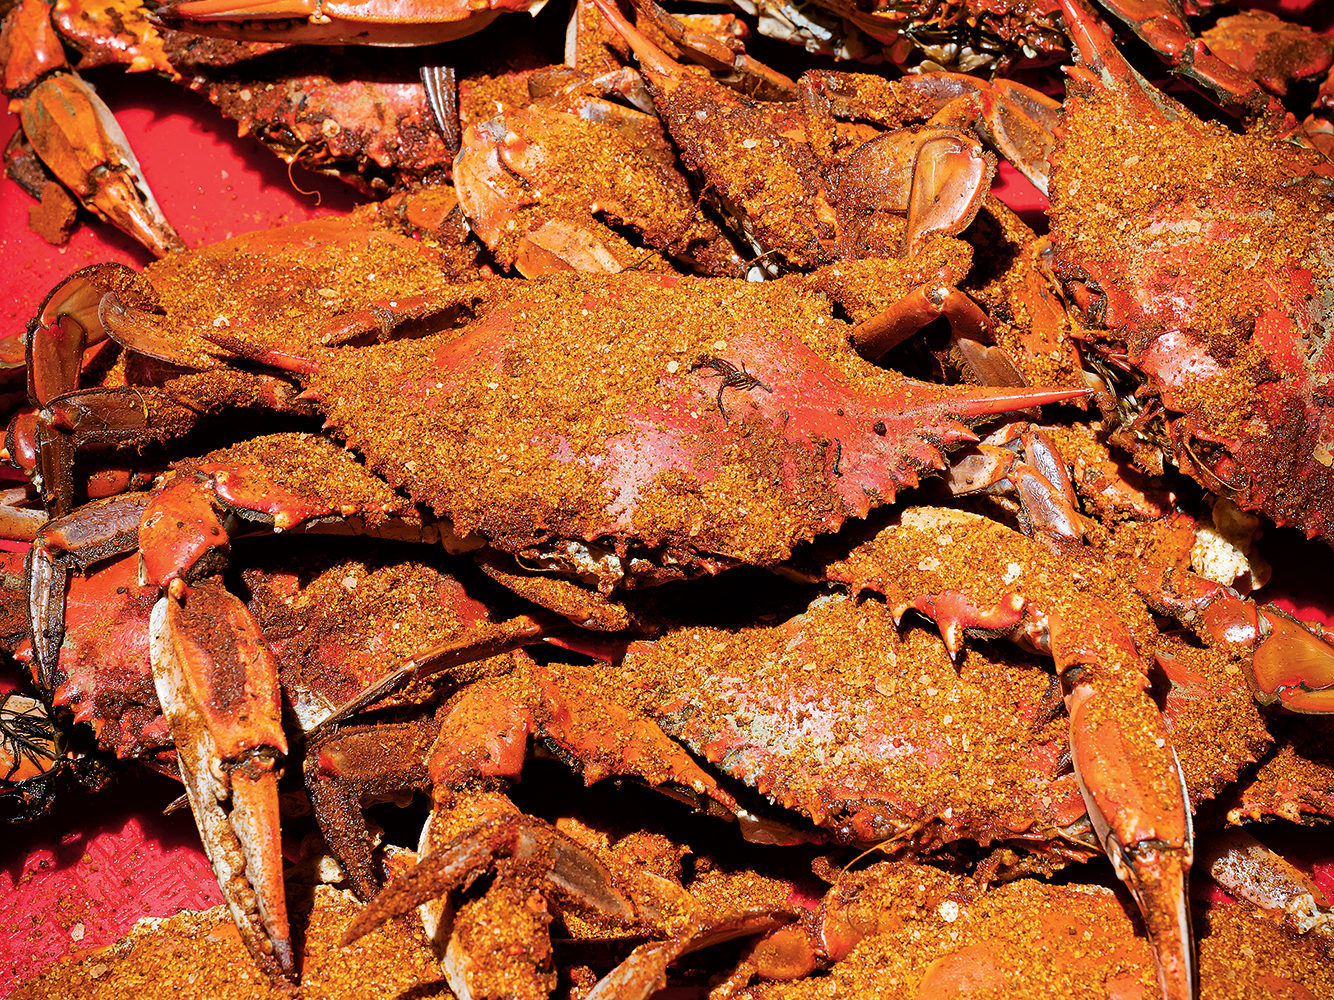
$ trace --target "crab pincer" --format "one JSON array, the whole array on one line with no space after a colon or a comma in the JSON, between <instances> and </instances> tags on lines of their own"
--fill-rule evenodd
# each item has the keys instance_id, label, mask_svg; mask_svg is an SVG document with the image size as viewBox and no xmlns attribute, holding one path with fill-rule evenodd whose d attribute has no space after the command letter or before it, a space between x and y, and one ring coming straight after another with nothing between
<instances>
[{"instance_id":1,"label":"crab pincer","mask_svg":"<svg viewBox=\"0 0 1334 1000\"><path fill-rule=\"evenodd\" d=\"M274 980L295 980L296 974L283 881L278 785L288 746L281 727L277 664L245 605L215 582L180 586L158 600L151 617L150 641L156 689L176 745L181 776L213 870L243 941L262 969Z\"/></svg>"},{"instance_id":2,"label":"crab pincer","mask_svg":"<svg viewBox=\"0 0 1334 1000\"><path fill-rule=\"evenodd\" d=\"M294 980L295 968L283 887L277 785L287 747L281 728L277 667L245 606L213 580L186 584L179 567L150 581L166 589L150 615L149 642L156 689L177 748L181 774L208 855L242 938L260 967L275 981ZM66 582L71 567L84 568L137 545L141 518L175 520L181 512L155 507L147 494L115 497L48 524L40 531L28 557L29 619L38 679L48 691L53 687L63 638Z\"/></svg>"},{"instance_id":3,"label":"crab pincer","mask_svg":"<svg viewBox=\"0 0 1334 1000\"><path fill-rule=\"evenodd\" d=\"M1237 23L1247 24L1253 32L1262 25L1277 34L1270 58L1293 62L1294 75L1312 75L1329 66L1328 47L1321 47L1314 33L1284 23L1266 11L1247 11L1231 18L1222 18L1209 34L1224 43L1211 45L1196 37L1183 16L1181 6L1168 0L1133 2L1126 0L1101 0L1109 13L1121 20L1168 65L1172 72L1210 90L1220 102L1236 111L1253 114L1276 110L1282 116L1283 108L1262 89L1263 72L1256 72L1256 56ZM1307 53L1314 63L1303 68L1298 60ZM1238 50L1248 58L1238 60ZM1276 23L1266 25L1265 17Z\"/></svg>"},{"instance_id":4,"label":"crab pincer","mask_svg":"<svg viewBox=\"0 0 1334 1000\"><path fill-rule=\"evenodd\" d=\"M24 131L44 163L81 203L96 215L124 230L158 257L186 248L184 243L172 227L151 192L126 136L107 106L88 83L70 71L48 78L37 85L23 102L22 117Z\"/></svg>"},{"instance_id":5,"label":"crab pincer","mask_svg":"<svg viewBox=\"0 0 1334 1000\"><path fill-rule=\"evenodd\" d=\"M1237 663L1258 704L1306 714L1334 714L1334 646L1323 624L1301 621L1272 604L1259 605L1225 584L1182 567L1163 557L1119 556L1113 550L1112 557L1124 564L1124 574L1149 608L1192 629L1200 641ZM1187 539L1198 538L1199 527L1184 513L1171 514L1135 492L1132 484L1107 477L1111 462L1097 472L1084 456L1071 467L1045 428L1017 422L1000 428L951 467L948 482L954 496L1007 492L1015 496L1026 533L1071 556L1090 555L1096 548L1087 544L1085 530L1091 520L1080 511L1080 496L1097 506L1099 491L1104 499L1139 507L1138 516L1158 520L1166 532L1185 532Z\"/></svg>"},{"instance_id":6,"label":"crab pincer","mask_svg":"<svg viewBox=\"0 0 1334 1000\"><path fill-rule=\"evenodd\" d=\"M20 115L23 133L45 167L92 213L122 229L159 257L186 247L164 215L147 184L135 154L113 114L91 85L74 72L64 55L63 45L51 22L51 5L42 0L24 0L7 16L0 34L0 63L4 64L3 91L12 98Z\"/></svg>"}]
</instances>

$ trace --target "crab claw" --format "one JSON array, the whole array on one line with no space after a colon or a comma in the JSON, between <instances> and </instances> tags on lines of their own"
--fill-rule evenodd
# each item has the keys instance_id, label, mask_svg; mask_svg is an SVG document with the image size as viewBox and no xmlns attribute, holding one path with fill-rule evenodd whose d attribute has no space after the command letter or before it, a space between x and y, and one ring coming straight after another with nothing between
<instances>
[{"instance_id":1,"label":"crab claw","mask_svg":"<svg viewBox=\"0 0 1334 1000\"><path fill-rule=\"evenodd\" d=\"M1256 699L1263 704L1278 702L1290 711L1317 714L1334 714L1334 646L1327 636L1320 635L1271 605L1256 610L1259 621L1263 623L1263 637L1254 652L1250 674Z\"/></svg>"},{"instance_id":2,"label":"crab claw","mask_svg":"<svg viewBox=\"0 0 1334 1000\"><path fill-rule=\"evenodd\" d=\"M1107 711L1108 696L1091 685L1080 683L1065 697L1070 719L1071 749L1076 777L1092 824L1119 879L1129 888L1142 914L1154 957L1164 1000L1192 1000L1196 995L1193 940L1187 897L1187 883L1194 850L1193 826L1184 779L1173 749L1175 788L1163 790L1179 799L1178 808L1165 808L1154 799L1163 778L1157 761L1140 760L1126 723Z\"/></svg>"},{"instance_id":3,"label":"crab claw","mask_svg":"<svg viewBox=\"0 0 1334 1000\"><path fill-rule=\"evenodd\" d=\"M1157 0L1144 4L1132 4L1122 0L1101 0L1110 12L1131 26L1135 33L1171 64L1171 70L1208 88L1221 103L1249 115L1266 111L1282 113L1283 108L1250 77L1214 56L1204 42L1193 38L1179 15ZM1176 118L1156 91L1124 58L1086 0L1059 0L1066 31L1076 48L1081 64L1067 72L1090 83L1096 79L1103 88L1117 93L1124 101L1151 105L1170 118ZM1157 16L1146 16L1152 10Z\"/></svg>"},{"instance_id":4,"label":"crab claw","mask_svg":"<svg viewBox=\"0 0 1334 1000\"><path fill-rule=\"evenodd\" d=\"M151 192L127 139L108 108L89 84L73 73L59 73L39 83L24 101L21 116L24 133L45 165L90 211L125 231L159 257L186 247L166 218Z\"/></svg>"},{"instance_id":5,"label":"crab claw","mask_svg":"<svg viewBox=\"0 0 1334 1000\"><path fill-rule=\"evenodd\" d=\"M1255 78L1231 59L1220 58L1205 41L1196 37L1183 17L1180 5L1173 0L1102 0L1103 7L1123 22L1165 62L1173 72L1209 89L1220 103L1242 113L1260 113L1268 109L1282 112L1281 106L1266 94ZM1285 58L1298 58L1304 43L1312 44L1297 34L1290 34L1273 44L1276 52L1282 44ZM1228 47L1226 39L1221 39L1224 52ZM1215 28L1214 37L1218 40L1220 32ZM1320 50L1318 41L1314 47Z\"/></svg>"},{"instance_id":6,"label":"crab claw","mask_svg":"<svg viewBox=\"0 0 1334 1000\"><path fill-rule=\"evenodd\" d=\"M1135 579L1135 586L1152 609L1194 627L1208 643L1226 645L1242 660L1250 659L1246 675L1256 700L1263 705L1279 704L1292 712L1314 714L1334 714L1334 644L1322 625L1301 622L1273 605L1261 606L1240 596L1236 591L1190 572L1167 570L1146 566Z\"/></svg>"},{"instance_id":7,"label":"crab claw","mask_svg":"<svg viewBox=\"0 0 1334 1000\"><path fill-rule=\"evenodd\" d=\"M134 300L152 301L142 289L152 290L134 271L119 262L91 265L74 272L60 282L47 294L36 315L28 324L25 357L29 402L36 406L43 406L56 396L76 389L85 349L105 341L107 334L98 317L100 301L105 294L118 291Z\"/></svg>"},{"instance_id":8,"label":"crab claw","mask_svg":"<svg viewBox=\"0 0 1334 1000\"><path fill-rule=\"evenodd\" d=\"M153 609L150 626L150 648L156 688L178 752L181 774L208 857L238 929L256 962L276 982L295 980L295 967L283 885L277 784L287 747L281 728L277 662L245 606L218 585L206 583L183 589L180 599L165 595Z\"/></svg>"},{"instance_id":9,"label":"crab claw","mask_svg":"<svg viewBox=\"0 0 1334 1000\"><path fill-rule=\"evenodd\" d=\"M546 0L451 0L419 6L405 5L399 0L180 0L159 6L155 15L172 28L242 40L312 44L359 44L389 46L422 46L455 40L485 28L502 11L527 11L536 16Z\"/></svg>"}]
</instances>

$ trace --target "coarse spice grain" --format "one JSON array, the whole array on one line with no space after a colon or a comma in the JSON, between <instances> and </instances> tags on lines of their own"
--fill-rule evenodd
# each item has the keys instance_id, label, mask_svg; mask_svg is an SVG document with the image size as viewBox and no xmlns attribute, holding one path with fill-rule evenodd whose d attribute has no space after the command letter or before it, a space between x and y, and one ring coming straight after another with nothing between
<instances>
[{"instance_id":1,"label":"coarse spice grain","mask_svg":"<svg viewBox=\"0 0 1334 1000\"><path fill-rule=\"evenodd\" d=\"M429 997L450 995L417 919L401 918L345 949L338 944L343 929L360 907L350 893L319 885L314 891L313 908L296 910L310 913L297 963L301 971L301 985L292 993L271 985L249 956L225 907L144 920L119 943L87 953L70 955L13 993L14 1000L45 1000L54 996L75 1000L379 1000L406 995Z\"/></svg>"},{"instance_id":2,"label":"coarse spice grain","mask_svg":"<svg viewBox=\"0 0 1334 1000\"><path fill-rule=\"evenodd\" d=\"M844 919L852 926L872 932L826 975L789 983L759 984L739 994L747 1000L820 1000L854 996L886 1000L919 1000L944 995L1001 1000L1104 1000L1108 997L1156 996L1158 991L1151 955L1129 901L1103 886L1045 885L1032 879L1015 882L978 895L975 885L927 867L885 864L868 869L840 891L849 908ZM1210 905L1195 924L1198 939L1201 1000L1229 1000L1257 995L1326 997L1334 990L1334 975L1318 941L1293 937L1259 911L1243 904Z\"/></svg>"}]
</instances>

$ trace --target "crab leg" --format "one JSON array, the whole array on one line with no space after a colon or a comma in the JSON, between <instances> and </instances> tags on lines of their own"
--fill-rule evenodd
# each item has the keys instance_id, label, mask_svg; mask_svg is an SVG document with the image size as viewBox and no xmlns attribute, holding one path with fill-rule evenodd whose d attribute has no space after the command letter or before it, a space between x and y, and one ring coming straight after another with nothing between
<instances>
[{"instance_id":1,"label":"crab leg","mask_svg":"<svg viewBox=\"0 0 1334 1000\"><path fill-rule=\"evenodd\" d=\"M113 498L45 526L28 556L29 619L40 679L53 678L63 637L65 583L71 564L85 568L105 556L140 548L142 580L165 591L150 617L150 652L157 694L166 714L195 817L220 885L243 938L258 964L275 980L290 980L295 973L283 886L277 784L287 747L281 728L277 662L246 607L214 581L187 583L218 572L229 538L214 508L243 507L254 517L268 517L279 530L320 515L352 512L316 489L283 491L259 466L214 466L197 479L188 474L155 493ZM312 460L328 463L330 452Z\"/></svg>"},{"instance_id":2,"label":"crab leg","mask_svg":"<svg viewBox=\"0 0 1334 1000\"><path fill-rule=\"evenodd\" d=\"M935 319L943 316L949 322L957 344L972 344L987 338L991 328L990 321L976 303L956 287L946 281L918 287L882 312L858 324L851 332L851 337L859 352L869 360L877 360L911 337ZM1014 385L1021 384L1011 380L1000 384Z\"/></svg>"},{"instance_id":3,"label":"crab leg","mask_svg":"<svg viewBox=\"0 0 1334 1000\"><path fill-rule=\"evenodd\" d=\"M360 807L362 796L411 788L429 788L431 783L426 760L442 726L433 718L391 723L333 725L337 720L405 685L409 680L464 662L475 661L499 655L557 632L553 624L521 616L503 624L498 634L466 644L459 643L425 654L372 683L307 732L307 754L304 769L305 781L321 831L357 894L369 900L379 887L371 852L372 840ZM513 765L512 741L490 731L481 740L480 750L489 759L502 760L501 768ZM518 733L525 737L529 729L520 716ZM485 690L485 683L478 683L472 690ZM519 740L520 758L524 748Z\"/></svg>"},{"instance_id":4,"label":"crab leg","mask_svg":"<svg viewBox=\"0 0 1334 1000\"><path fill-rule=\"evenodd\" d=\"M183 477L162 490L145 506L138 532L143 579L165 590L151 617L150 644L155 684L179 754L181 773L204 844L238 929L256 962L276 981L295 977L295 970L284 894L277 785L288 746L281 728L278 664L246 606L214 580L191 584L186 581L217 572L230 538L217 514L220 509L242 509L282 530L323 514L350 513L316 490L283 489L259 466L217 465L200 470L200 478Z\"/></svg>"},{"instance_id":5,"label":"crab leg","mask_svg":"<svg viewBox=\"0 0 1334 1000\"><path fill-rule=\"evenodd\" d=\"M373 841L360 808L362 794L429 787L424 760L439 727L431 718L416 721L346 726L310 742L304 767L305 782L317 820L331 852L340 863L354 891L364 900L372 899L381 885L372 856Z\"/></svg>"},{"instance_id":6,"label":"crab leg","mask_svg":"<svg viewBox=\"0 0 1334 1000\"><path fill-rule=\"evenodd\" d=\"M0 698L0 792L48 773L59 759L62 751L48 709L40 701L15 693L9 693Z\"/></svg>"},{"instance_id":7,"label":"crab leg","mask_svg":"<svg viewBox=\"0 0 1334 1000\"><path fill-rule=\"evenodd\" d=\"M522 995L545 995L554 986L549 945L533 940L543 936L551 916L545 911L533 922L534 898L522 889L535 886L546 899L558 899L615 926L633 928L662 923L672 909L689 914L693 901L678 887L656 877L609 869L590 850L543 822L520 814L505 797L491 792L437 793L437 804L422 832L419 864L393 881L345 930L343 943L350 943L390 918L419 908L429 938L444 942L442 965L451 988L460 997L515 996L515 983L528 980L532 987ZM673 923L674 937L640 945L593 988L589 997L645 1000L660 988L666 968L682 954L741 937L770 933L792 921L796 913L783 908L748 909L681 925L679 914ZM461 924L476 921L478 912L492 926L504 923L517 938L501 960L475 953ZM454 910L446 900L453 890L466 887L491 865L497 869L497 880L481 899ZM451 812L468 818L464 827L451 818Z\"/></svg>"},{"instance_id":8,"label":"crab leg","mask_svg":"<svg viewBox=\"0 0 1334 1000\"><path fill-rule=\"evenodd\" d=\"M1299 621L1273 605L1258 605L1227 586L1167 564L1138 561L1127 571L1133 585L1149 607L1194 629L1209 646L1221 646L1244 665L1245 676L1257 701L1264 706L1278 704L1290 711L1309 714L1334 714L1334 646L1322 625ZM1001 428L951 467L947 480L954 495L1007 490L1017 494L1026 531L1060 550L1077 551L1083 538L1085 524L1067 466L1050 437L1037 427L1016 423Z\"/></svg>"},{"instance_id":9,"label":"crab leg","mask_svg":"<svg viewBox=\"0 0 1334 1000\"><path fill-rule=\"evenodd\" d=\"M368 727L346 726L313 742L305 767L306 781L328 843L360 895L369 899L376 884L370 850L370 837L358 807L362 792L414 787L434 788L436 826L445 825L454 799L477 787L519 780L528 754L529 737L537 732L563 756L580 765L587 785L612 775L632 776L669 794L741 822L747 838L770 842L802 840L781 824L756 820L652 720L637 717L621 706L589 695L579 676L564 677L554 668L540 667L520 651L515 653L516 673L477 680L455 696L438 719ZM607 731L619 732L623 738L608 745Z\"/></svg>"},{"instance_id":10,"label":"crab leg","mask_svg":"<svg viewBox=\"0 0 1334 1000\"><path fill-rule=\"evenodd\" d=\"M627 924L635 919L634 905L617 890L610 872L589 853L541 821L518 813L512 806L464 832L438 849L426 852L413 870L390 885L345 930L343 943L350 944L389 918L404 915L462 885L497 856L508 856L560 890L568 898ZM436 812L427 825L436 821Z\"/></svg>"},{"instance_id":11,"label":"crab leg","mask_svg":"<svg viewBox=\"0 0 1334 1000\"><path fill-rule=\"evenodd\" d=\"M76 388L85 350L105 341L107 334L98 317L98 308L104 295L112 291L120 291L151 304L151 289L133 270L120 263L94 264L75 271L54 287L43 300L36 315L30 322L25 347L25 360L29 401L35 406L41 406L51 399Z\"/></svg>"},{"instance_id":12,"label":"crab leg","mask_svg":"<svg viewBox=\"0 0 1334 1000\"><path fill-rule=\"evenodd\" d=\"M25 358L28 403L34 410L23 410L10 421L1 457L27 474L57 518L69 513L74 507L73 452L78 445L111 446L161 439L186 432L199 418L197 410L152 388L133 391L78 388L85 352L108 339L98 313L102 297L114 291L148 309L158 304L154 290L138 274L120 263L95 264L74 272L52 289L27 327ZM121 492L138 476L133 469L106 469L83 484L89 497Z\"/></svg>"},{"instance_id":13,"label":"crab leg","mask_svg":"<svg viewBox=\"0 0 1334 1000\"><path fill-rule=\"evenodd\" d=\"M752 58L744 52L737 52L719 39L699 31L691 30L651 0L634 0L641 15L650 18L659 29L688 55L710 69L733 71L745 81L747 91L758 97L788 99L796 94L797 86L792 79Z\"/></svg>"},{"instance_id":14,"label":"crab leg","mask_svg":"<svg viewBox=\"0 0 1334 1000\"><path fill-rule=\"evenodd\" d=\"M133 494L92 503L80 510L77 516L62 517L48 522L39 530L26 558L27 612L38 686L45 691L52 691L64 635L66 589L70 565L85 570L100 559L133 551L136 544L139 522L149 498L146 494Z\"/></svg>"},{"instance_id":15,"label":"crab leg","mask_svg":"<svg viewBox=\"0 0 1334 1000\"><path fill-rule=\"evenodd\" d=\"M946 476L947 485L954 496L967 496L976 494L1013 493L1020 502L1020 519L1026 535L1037 537L1058 550L1082 543L1087 520L1078 508L1078 499L1068 470L1055 444L1043 430L1025 422L1015 422L1001 427L952 464Z\"/></svg>"},{"instance_id":16,"label":"crab leg","mask_svg":"<svg viewBox=\"0 0 1334 1000\"><path fill-rule=\"evenodd\" d=\"M1129 721L1112 717L1124 708L1099 688L1100 678L1085 680L1077 662L1082 652L1073 644L1063 656L1058 650L1059 629L1052 627L1053 653L1063 679L1073 668L1077 679L1065 699L1070 719L1071 749L1076 776L1093 825L1118 877L1128 886L1141 912L1153 951L1164 1000L1192 1000L1196 992L1193 939L1187 897L1187 881L1194 850L1193 824L1184 779L1160 718ZM1170 768L1165 768L1162 755L1153 755L1142 739L1141 721L1148 723L1152 742L1170 752Z\"/></svg>"},{"instance_id":17,"label":"crab leg","mask_svg":"<svg viewBox=\"0 0 1334 1000\"><path fill-rule=\"evenodd\" d=\"M562 677L554 668L540 667L521 652L514 655L530 673L536 697L526 705L519 683L510 677L478 682L463 692L445 714L428 765L432 784L438 789L460 788L480 777L518 779L525 761L528 734L538 731L565 756L581 764L586 785L612 775L633 776L647 784L711 806L714 812L748 822L751 817L727 791L653 721L638 718L619 705L589 696L578 678ZM625 739L607 746L606 732L620 732Z\"/></svg>"},{"instance_id":18,"label":"crab leg","mask_svg":"<svg viewBox=\"0 0 1334 1000\"><path fill-rule=\"evenodd\" d=\"M527 11L536 16L545 0L438 0L428 3L406 5L400 0L203 0L177 0L157 8L156 13L171 27L202 34L252 41L339 45L424 46L465 37L486 27L502 11Z\"/></svg>"},{"instance_id":19,"label":"crab leg","mask_svg":"<svg viewBox=\"0 0 1334 1000\"><path fill-rule=\"evenodd\" d=\"M1238 110L1252 113L1270 108L1283 111L1250 76L1213 54L1204 40L1197 38L1185 21L1178 0L1102 0L1102 5L1129 27L1169 65L1171 71L1206 87L1224 104Z\"/></svg>"},{"instance_id":20,"label":"crab leg","mask_svg":"<svg viewBox=\"0 0 1334 1000\"><path fill-rule=\"evenodd\" d=\"M37 533L49 519L45 511L17 506L7 501L0 503L0 538L8 541L29 542L34 540Z\"/></svg>"}]
</instances>

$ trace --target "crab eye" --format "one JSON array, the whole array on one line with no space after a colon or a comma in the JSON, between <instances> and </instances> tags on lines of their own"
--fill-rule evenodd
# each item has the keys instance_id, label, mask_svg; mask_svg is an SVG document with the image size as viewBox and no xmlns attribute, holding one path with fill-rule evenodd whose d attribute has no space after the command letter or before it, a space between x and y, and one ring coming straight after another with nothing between
<instances>
[{"instance_id":1,"label":"crab eye","mask_svg":"<svg viewBox=\"0 0 1334 1000\"><path fill-rule=\"evenodd\" d=\"M1073 305L1082 315L1085 322L1094 325L1099 325L1104 321L1106 310L1106 296L1095 282L1076 280L1065 280L1064 285L1065 293Z\"/></svg>"}]
</instances>

